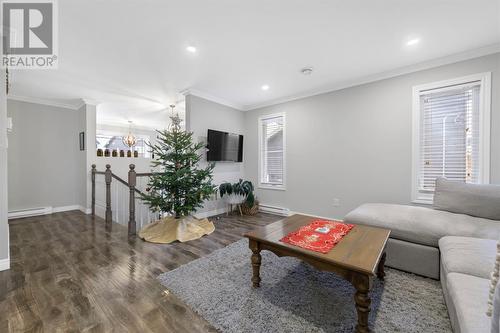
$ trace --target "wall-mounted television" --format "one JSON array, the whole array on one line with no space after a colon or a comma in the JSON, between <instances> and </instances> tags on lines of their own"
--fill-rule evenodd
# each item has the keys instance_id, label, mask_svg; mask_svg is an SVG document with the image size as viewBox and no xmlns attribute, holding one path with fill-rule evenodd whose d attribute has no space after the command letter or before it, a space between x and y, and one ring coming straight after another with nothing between
<instances>
[{"instance_id":1,"label":"wall-mounted television","mask_svg":"<svg viewBox=\"0 0 500 333\"><path fill-rule=\"evenodd\" d=\"M213 130L209 129L207 136L207 161L223 161L242 162L243 156L243 135L241 135L225 132Z\"/></svg>"}]
</instances>

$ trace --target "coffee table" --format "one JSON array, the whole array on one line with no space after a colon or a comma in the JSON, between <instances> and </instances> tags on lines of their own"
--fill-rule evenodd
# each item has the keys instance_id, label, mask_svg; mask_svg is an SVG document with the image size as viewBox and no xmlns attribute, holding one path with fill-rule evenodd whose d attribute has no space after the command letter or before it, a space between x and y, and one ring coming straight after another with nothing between
<instances>
[{"instance_id":1,"label":"coffee table","mask_svg":"<svg viewBox=\"0 0 500 333\"><path fill-rule=\"evenodd\" d=\"M369 296L374 276L384 279L385 247L390 234L390 230L362 225L357 225L327 254L312 251L278 241L288 234L318 218L297 214L250 232L244 235L249 239L249 246L252 252L251 261L253 272L252 282L254 287L260 287L261 250L268 250L279 256L289 256L298 258L310 264L319 270L333 272L350 282L356 290L354 298L358 317L356 332L370 332L368 321L371 301Z\"/></svg>"}]
</instances>

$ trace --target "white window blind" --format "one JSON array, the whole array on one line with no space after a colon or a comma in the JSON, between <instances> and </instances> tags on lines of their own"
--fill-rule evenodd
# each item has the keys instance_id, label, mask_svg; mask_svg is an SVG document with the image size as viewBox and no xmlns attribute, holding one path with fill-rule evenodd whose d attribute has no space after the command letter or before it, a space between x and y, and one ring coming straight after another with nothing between
<instances>
[{"instance_id":1,"label":"white window blind","mask_svg":"<svg viewBox=\"0 0 500 333\"><path fill-rule=\"evenodd\" d=\"M284 115L276 115L259 119L260 150L260 183L265 185L278 186L284 186Z\"/></svg>"},{"instance_id":2,"label":"white window blind","mask_svg":"<svg viewBox=\"0 0 500 333\"><path fill-rule=\"evenodd\" d=\"M417 185L419 193L433 193L435 185L435 179L442 176L452 180L470 183L480 183L480 104L481 82L477 81L453 86L422 91L419 96L420 114L419 152L420 156L419 160Z\"/></svg>"}]
</instances>

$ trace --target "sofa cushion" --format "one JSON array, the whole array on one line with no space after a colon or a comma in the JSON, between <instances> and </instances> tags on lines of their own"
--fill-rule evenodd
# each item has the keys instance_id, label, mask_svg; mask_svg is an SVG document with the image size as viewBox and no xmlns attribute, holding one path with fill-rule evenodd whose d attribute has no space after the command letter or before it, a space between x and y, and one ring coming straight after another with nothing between
<instances>
[{"instance_id":1,"label":"sofa cushion","mask_svg":"<svg viewBox=\"0 0 500 333\"><path fill-rule=\"evenodd\" d=\"M493 240L467 237L449 236L439 239L439 247L441 254L441 263L445 274L453 272L477 276L482 278L489 279L494 267L496 256L497 241Z\"/></svg>"},{"instance_id":2,"label":"sofa cushion","mask_svg":"<svg viewBox=\"0 0 500 333\"><path fill-rule=\"evenodd\" d=\"M391 238L407 241L419 244L437 247L439 239L446 235L461 236L468 236L489 239L498 239L500 235L500 222L498 221L480 218L462 214L456 214L448 212L424 207L403 205L370 203L364 204L347 214L344 220L348 223L368 225L391 229Z\"/></svg>"},{"instance_id":3,"label":"sofa cushion","mask_svg":"<svg viewBox=\"0 0 500 333\"><path fill-rule=\"evenodd\" d=\"M458 213L495 220L500 220L500 186L488 184L469 184L455 181L451 181L441 177L436 179L436 183L433 206L435 209Z\"/></svg>"},{"instance_id":4,"label":"sofa cushion","mask_svg":"<svg viewBox=\"0 0 500 333\"><path fill-rule=\"evenodd\" d=\"M452 302L457 315L459 330L462 333L472 333L489 332L491 323L490 318L486 315L489 286L489 279L485 279L470 275L458 273L449 273L447 276L447 288L449 295L448 299Z\"/></svg>"}]
</instances>

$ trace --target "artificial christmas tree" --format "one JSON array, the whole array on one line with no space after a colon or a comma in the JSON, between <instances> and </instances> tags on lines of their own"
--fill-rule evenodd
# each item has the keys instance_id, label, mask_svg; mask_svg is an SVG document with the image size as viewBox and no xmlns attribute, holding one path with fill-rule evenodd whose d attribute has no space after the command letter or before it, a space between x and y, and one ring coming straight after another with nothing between
<instances>
[{"instance_id":1,"label":"artificial christmas tree","mask_svg":"<svg viewBox=\"0 0 500 333\"><path fill-rule=\"evenodd\" d=\"M180 125L181 119L176 115L171 117L172 123L168 130L158 132L157 143L150 146L155 158L152 162L152 166L157 170L150 178L148 185L149 189L148 193L142 196L142 200L150 205L152 210L168 216L145 227L139 234L145 240L156 242L167 243L177 239L184 241L197 238L214 230L213 224L206 219L198 220L188 215L201 206L205 200L210 198L216 191L216 187L212 183L212 172L215 165L209 164L202 168L198 165L201 159L200 149L203 148L203 143L193 143L193 133L182 130Z\"/></svg>"}]
</instances>

